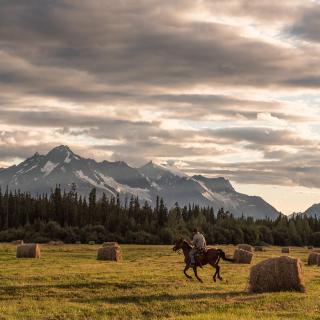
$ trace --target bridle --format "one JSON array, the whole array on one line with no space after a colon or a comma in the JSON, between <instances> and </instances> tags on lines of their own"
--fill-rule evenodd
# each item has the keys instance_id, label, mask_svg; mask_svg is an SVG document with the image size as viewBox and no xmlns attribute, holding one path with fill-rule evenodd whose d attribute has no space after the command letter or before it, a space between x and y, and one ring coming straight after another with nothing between
<instances>
[{"instance_id":1,"label":"bridle","mask_svg":"<svg viewBox=\"0 0 320 320\"><path fill-rule=\"evenodd\" d=\"M179 249L175 250L174 251L178 253L180 256L182 253L183 249L182 245ZM182 243L186 243L186 244L188 243L184 240L183 239Z\"/></svg>"}]
</instances>

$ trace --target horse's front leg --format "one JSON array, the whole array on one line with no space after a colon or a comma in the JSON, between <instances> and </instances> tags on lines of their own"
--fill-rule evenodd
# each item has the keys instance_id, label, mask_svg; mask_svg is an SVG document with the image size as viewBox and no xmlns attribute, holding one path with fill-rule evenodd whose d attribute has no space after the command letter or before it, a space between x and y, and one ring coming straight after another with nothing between
<instances>
[{"instance_id":1,"label":"horse's front leg","mask_svg":"<svg viewBox=\"0 0 320 320\"><path fill-rule=\"evenodd\" d=\"M203 283L202 279L198 276L197 271L197 267L195 266L194 265L193 269L195 276L198 280L199 282Z\"/></svg>"},{"instance_id":2,"label":"horse's front leg","mask_svg":"<svg viewBox=\"0 0 320 320\"><path fill-rule=\"evenodd\" d=\"M192 279L192 277L185 272L190 268L188 264L187 264L184 269L183 271L185 275L188 279Z\"/></svg>"}]
</instances>

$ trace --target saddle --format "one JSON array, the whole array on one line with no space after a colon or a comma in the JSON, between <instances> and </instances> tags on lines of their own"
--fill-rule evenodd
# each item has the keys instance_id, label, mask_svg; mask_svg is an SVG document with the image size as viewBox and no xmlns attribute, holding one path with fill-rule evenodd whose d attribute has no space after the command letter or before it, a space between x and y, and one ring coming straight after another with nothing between
<instances>
[{"instance_id":1,"label":"saddle","mask_svg":"<svg viewBox=\"0 0 320 320\"><path fill-rule=\"evenodd\" d=\"M197 249L197 252L195 254L195 259L197 263L198 263L201 268L202 268L201 258L206 254L207 250L206 248L201 248L203 249Z\"/></svg>"},{"instance_id":2,"label":"saddle","mask_svg":"<svg viewBox=\"0 0 320 320\"><path fill-rule=\"evenodd\" d=\"M207 248L200 248L202 249L197 249L197 251L195 255L201 256L202 255L206 253L207 252Z\"/></svg>"}]
</instances>

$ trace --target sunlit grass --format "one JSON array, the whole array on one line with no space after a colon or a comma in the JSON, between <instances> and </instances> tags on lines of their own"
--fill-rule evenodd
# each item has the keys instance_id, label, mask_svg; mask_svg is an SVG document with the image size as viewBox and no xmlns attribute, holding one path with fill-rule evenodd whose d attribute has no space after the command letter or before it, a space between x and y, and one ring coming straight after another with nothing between
<instances>
[{"instance_id":1,"label":"sunlit grass","mask_svg":"<svg viewBox=\"0 0 320 320\"><path fill-rule=\"evenodd\" d=\"M42 259L15 259L15 246L3 243L0 247L0 319L177 319L319 319L320 303L320 280L318 267L304 267L307 293L287 292L252 295L246 292L250 265L240 265L222 262L221 267L222 282L213 283L212 278L213 270L207 266L199 271L204 283L199 283L195 280L187 280L182 273L183 265L183 257L172 252L171 246L150 246L122 245L124 261L120 263L96 261L97 246L82 245L42 246ZM265 252L255 252L253 264L270 257L281 255L280 248L272 247ZM305 264L309 250L302 248L293 248L289 255L301 258ZM230 256L233 252L234 246L221 246Z\"/></svg>"}]
</instances>

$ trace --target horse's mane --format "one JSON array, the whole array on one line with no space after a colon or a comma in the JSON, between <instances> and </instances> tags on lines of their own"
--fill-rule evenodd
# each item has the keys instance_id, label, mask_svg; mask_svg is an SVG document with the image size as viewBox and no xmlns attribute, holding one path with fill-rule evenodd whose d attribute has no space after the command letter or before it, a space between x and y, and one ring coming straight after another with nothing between
<instances>
[{"instance_id":1,"label":"horse's mane","mask_svg":"<svg viewBox=\"0 0 320 320\"><path fill-rule=\"evenodd\" d=\"M187 240L183 239L182 242L185 244L191 249L192 247Z\"/></svg>"}]
</instances>

